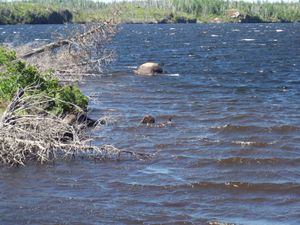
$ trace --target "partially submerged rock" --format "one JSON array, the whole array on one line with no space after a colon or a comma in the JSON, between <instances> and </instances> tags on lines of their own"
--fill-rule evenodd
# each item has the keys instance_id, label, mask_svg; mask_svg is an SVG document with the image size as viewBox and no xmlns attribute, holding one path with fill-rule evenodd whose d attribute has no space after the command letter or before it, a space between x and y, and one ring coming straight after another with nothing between
<instances>
[{"instance_id":1,"label":"partially submerged rock","mask_svg":"<svg viewBox=\"0 0 300 225\"><path fill-rule=\"evenodd\" d=\"M148 62L146 63L145 63L139 66L137 70L134 70L134 73L138 75L146 75L150 76L163 73L163 70L161 66L160 65L160 64L152 62Z\"/></svg>"}]
</instances>

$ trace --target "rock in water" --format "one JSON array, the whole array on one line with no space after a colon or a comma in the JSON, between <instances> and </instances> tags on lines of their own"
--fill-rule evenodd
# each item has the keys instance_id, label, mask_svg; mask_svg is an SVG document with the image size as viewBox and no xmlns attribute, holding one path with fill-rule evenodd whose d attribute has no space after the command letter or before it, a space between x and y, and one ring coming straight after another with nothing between
<instances>
[{"instance_id":1,"label":"rock in water","mask_svg":"<svg viewBox=\"0 0 300 225\"><path fill-rule=\"evenodd\" d=\"M163 69L162 68L158 63L148 62L146 63L145 63L139 66L137 70L134 70L134 73L138 75L146 75L151 76L157 74L163 73Z\"/></svg>"}]
</instances>

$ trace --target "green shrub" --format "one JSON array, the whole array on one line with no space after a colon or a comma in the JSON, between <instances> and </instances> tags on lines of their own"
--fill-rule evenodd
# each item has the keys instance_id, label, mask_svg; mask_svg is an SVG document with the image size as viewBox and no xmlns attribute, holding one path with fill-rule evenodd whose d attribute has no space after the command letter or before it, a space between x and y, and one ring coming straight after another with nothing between
<instances>
[{"instance_id":1,"label":"green shrub","mask_svg":"<svg viewBox=\"0 0 300 225\"><path fill-rule=\"evenodd\" d=\"M64 114L70 112L75 112L81 110L86 110L88 103L88 98L84 96L78 87L74 86L66 85L62 85L49 73L44 74L39 72L36 67L33 66L19 60L16 60L15 52L0 46L0 63L1 67L0 74L0 107L6 105L13 97L17 90L24 88L28 86L36 86L36 87L33 93L36 94L42 94L46 96L50 97L54 99L49 105L48 110L57 114Z\"/></svg>"},{"instance_id":2,"label":"green shrub","mask_svg":"<svg viewBox=\"0 0 300 225\"><path fill-rule=\"evenodd\" d=\"M0 47L0 66L1 66L16 59L16 53L14 51L7 49L3 47Z\"/></svg>"}]
</instances>

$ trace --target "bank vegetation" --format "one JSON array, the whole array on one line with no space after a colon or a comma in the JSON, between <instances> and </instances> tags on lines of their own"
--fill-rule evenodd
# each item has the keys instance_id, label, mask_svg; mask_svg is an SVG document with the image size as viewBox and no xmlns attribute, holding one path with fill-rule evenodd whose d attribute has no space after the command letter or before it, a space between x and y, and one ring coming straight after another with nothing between
<instances>
[{"instance_id":1,"label":"bank vegetation","mask_svg":"<svg viewBox=\"0 0 300 225\"><path fill-rule=\"evenodd\" d=\"M102 20L106 20L112 17L112 11L119 11L114 18L116 21L124 23L170 23L201 22L210 22L217 18L224 22L300 22L300 2L292 3L279 2L273 3L266 1L260 1L253 3L238 1L210 0L153 0L122 2L106 3L82 0L74 1L68 0L64 1L54 0L31 0L24 2L13 2L9 1L0 3L0 24L15 24L58 23L84 23Z\"/></svg>"},{"instance_id":2,"label":"bank vegetation","mask_svg":"<svg viewBox=\"0 0 300 225\"><path fill-rule=\"evenodd\" d=\"M101 127L103 120L93 120L88 117L88 97L83 94L74 80L80 81L91 75L96 76L104 72L104 68L108 62L112 61L113 54L105 47L117 30L116 24L111 21L84 25L76 30L72 29L69 36L63 35L65 37L31 49L30 44L14 50L0 45L0 164L13 165L24 165L32 160L42 163L51 162L58 159L69 159L77 157L86 158L91 158L95 160L116 159L123 157L142 159L148 158L148 155L125 150L121 150L109 145L96 146L93 140L94 134L93 130Z\"/></svg>"}]
</instances>

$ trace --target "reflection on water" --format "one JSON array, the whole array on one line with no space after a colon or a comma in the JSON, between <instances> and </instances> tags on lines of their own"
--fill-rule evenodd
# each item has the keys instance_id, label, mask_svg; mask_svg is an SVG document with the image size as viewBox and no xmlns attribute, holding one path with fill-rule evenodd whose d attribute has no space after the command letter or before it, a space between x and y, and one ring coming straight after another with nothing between
<instances>
[{"instance_id":1,"label":"reflection on water","mask_svg":"<svg viewBox=\"0 0 300 225\"><path fill-rule=\"evenodd\" d=\"M246 24L194 25L124 25L110 47L116 48L119 59L110 67L110 74L95 80L85 82L82 86L84 92L93 96L90 108L94 117L108 116L110 123L98 132L97 142L135 151L155 153L154 160L148 161L97 162L76 160L71 162L58 162L53 165L30 165L24 168L0 168L0 220L5 224L113 224L218 224L217 222L244 224L299 224L300 180L299 176L300 162L300 118L299 114L300 96L300 63L299 24ZM51 31L62 26L1 26L0 39L4 43L12 40L16 43L48 39ZM164 64L166 74L154 77L141 77L133 75L132 70L145 61L156 61ZM158 123L163 123L172 117L173 126L147 127L139 123L146 113L155 116Z\"/></svg>"}]
</instances>

